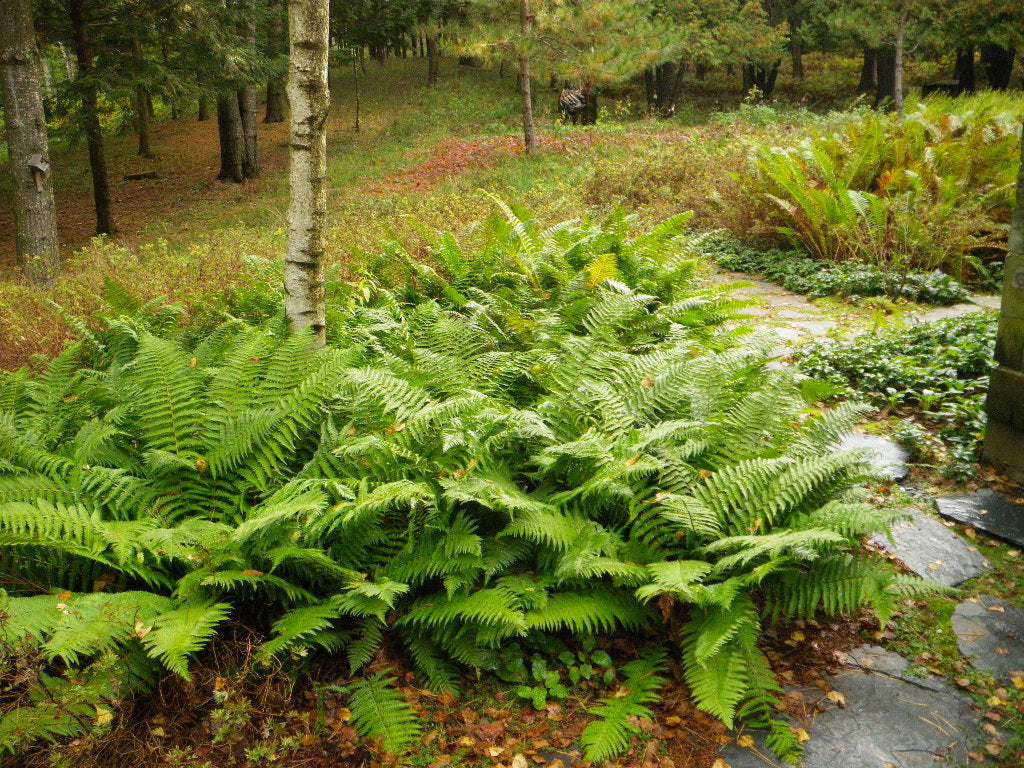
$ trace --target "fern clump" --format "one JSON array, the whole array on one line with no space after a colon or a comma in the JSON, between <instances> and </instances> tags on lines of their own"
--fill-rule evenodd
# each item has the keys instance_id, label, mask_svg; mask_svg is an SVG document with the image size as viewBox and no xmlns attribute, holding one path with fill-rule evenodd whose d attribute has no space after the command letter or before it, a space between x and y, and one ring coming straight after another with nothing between
<instances>
[{"instance_id":1,"label":"fern clump","mask_svg":"<svg viewBox=\"0 0 1024 768\"><path fill-rule=\"evenodd\" d=\"M895 513L865 505L855 489L869 474L861 455L832 450L840 437L863 413L854 405L821 410L797 371L769 367L773 339L724 330L731 302L691 286L693 239L679 216L638 237L618 214L599 224L574 222L545 230L505 206L481 252L468 255L448 234L435 238L436 269L406 260L408 280L393 288L369 278L332 307L334 346L316 352L307 337L230 320L189 344L172 329L113 325L71 347L40 376L13 375L0 383L0 574L6 583L6 642L33 644L56 665L86 664L116 650L187 677L189 661L229 617L266 631L262 658L322 650L344 653L353 671L369 663L387 635L404 645L424 683L438 690L455 688L460 669L496 670L502 646L517 638L547 633L588 634L663 628L665 606L681 606L680 658L697 704L731 724L737 716L769 718L776 686L757 643L763 620L874 606L885 617L901 593L922 588L858 553L860 538L887 528ZM629 741L628 716L642 716L660 684L663 661L647 657L624 668L623 696L603 702L585 740L591 756L609 756ZM379 675L354 683L349 692L358 728L394 752L415 738L415 723ZM106 619L86 629L36 617L35 609L58 600L85 615L107 605ZM136 605L133 623L122 610Z\"/></svg>"}]
</instances>

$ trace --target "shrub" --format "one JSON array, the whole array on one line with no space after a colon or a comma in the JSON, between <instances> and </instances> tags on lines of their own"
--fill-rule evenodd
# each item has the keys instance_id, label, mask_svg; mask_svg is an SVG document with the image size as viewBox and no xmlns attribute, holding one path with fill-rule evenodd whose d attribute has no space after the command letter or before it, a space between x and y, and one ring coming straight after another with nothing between
<instances>
[{"instance_id":1,"label":"shrub","mask_svg":"<svg viewBox=\"0 0 1024 768\"><path fill-rule=\"evenodd\" d=\"M927 588L858 551L860 537L886 528L897 513L865 504L855 487L867 471L860 455L830 450L862 410L851 404L823 412L795 371L770 369L771 338L740 338L722 328L729 303L686 287L692 241L680 216L631 239L625 217L541 228L505 206L479 259L446 234L433 237L435 268L399 259L406 281L392 289L368 276L336 301L332 348L316 352L305 335L285 337L278 321L255 327L229 320L189 347L138 322L115 323L66 350L39 378L11 374L0 385L0 566L11 589L0 597L7 648L22 648L67 673L113 654L146 681L156 665L188 677L190 658L229 616L268 632L261 658L318 648L344 652L353 670L364 667L388 634L405 645L425 686L451 690L461 666L498 671L502 646L517 638L641 629L667 634L673 612L683 621L677 650L697 704L731 725L736 717L770 721L778 686L757 643L763 621L873 606L884 623L903 595ZM356 726L396 747L415 737L415 726L379 675L349 689ZM6 747L75 733L82 724L48 710L34 680L25 680L0 723ZM643 711L662 664L655 658L622 669L637 695L596 708L609 722L586 735L592 756L620 749L630 716ZM788 726L777 724L771 744L789 755L798 747ZM398 730L385 734L385 721L361 707L395 710Z\"/></svg>"},{"instance_id":2,"label":"shrub","mask_svg":"<svg viewBox=\"0 0 1024 768\"><path fill-rule=\"evenodd\" d=\"M954 101L940 99L923 103L903 120L870 112L838 133L817 133L794 148L759 147L751 155L751 170L742 176L742 183L757 200L768 203L783 224L778 231L801 243L816 259L868 263L894 276L914 269L929 272L938 268L963 281L973 275L982 256L991 258L1005 248L1006 226L1012 206L1020 113L1019 106L1004 97L989 95Z\"/></svg>"}]
</instances>

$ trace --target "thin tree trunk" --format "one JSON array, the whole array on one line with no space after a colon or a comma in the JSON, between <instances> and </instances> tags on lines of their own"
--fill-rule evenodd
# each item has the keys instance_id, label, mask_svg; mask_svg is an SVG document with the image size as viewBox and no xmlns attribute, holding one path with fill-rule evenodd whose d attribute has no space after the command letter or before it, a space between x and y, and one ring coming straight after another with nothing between
<instances>
[{"instance_id":1,"label":"thin tree trunk","mask_svg":"<svg viewBox=\"0 0 1024 768\"><path fill-rule=\"evenodd\" d=\"M243 141L243 174L245 178L253 178L259 175L260 169L258 146L258 93L256 85L251 83L243 86L237 93Z\"/></svg>"},{"instance_id":2,"label":"thin tree trunk","mask_svg":"<svg viewBox=\"0 0 1024 768\"><path fill-rule=\"evenodd\" d=\"M876 82L877 57L878 49L864 45L863 48L863 60L857 92L861 94L867 94L876 89L877 81Z\"/></svg>"},{"instance_id":3,"label":"thin tree trunk","mask_svg":"<svg viewBox=\"0 0 1024 768\"><path fill-rule=\"evenodd\" d=\"M355 101L355 122L354 129L357 134L361 129L361 104L360 81L360 71L354 58L353 63L354 93ZM362 74L366 74L364 69Z\"/></svg>"},{"instance_id":4,"label":"thin tree trunk","mask_svg":"<svg viewBox=\"0 0 1024 768\"><path fill-rule=\"evenodd\" d=\"M232 92L218 96L217 107L217 113L221 152L221 169L218 176L218 180L228 180L238 183L244 182L245 176L243 170L244 146L244 140L238 103L237 94Z\"/></svg>"},{"instance_id":5,"label":"thin tree trunk","mask_svg":"<svg viewBox=\"0 0 1024 768\"><path fill-rule=\"evenodd\" d=\"M290 40L288 93L291 109L288 232L288 243L284 277L285 305L290 328L294 333L310 328L317 347L326 345L324 262L326 247L326 128L330 98L328 84L329 0L289 0L289 26Z\"/></svg>"},{"instance_id":6,"label":"thin tree trunk","mask_svg":"<svg viewBox=\"0 0 1024 768\"><path fill-rule=\"evenodd\" d=\"M0 0L0 16L4 21L0 26L0 94L5 107L6 134L13 182L16 246L16 258L24 274L32 283L49 283L59 270L59 252L52 178L50 172L31 167L49 159L47 132L40 87L40 56L36 46L29 0Z\"/></svg>"},{"instance_id":7,"label":"thin tree trunk","mask_svg":"<svg viewBox=\"0 0 1024 768\"><path fill-rule=\"evenodd\" d=\"M40 57L42 68L44 90L47 98L51 98L53 94L53 79L51 67L48 59L44 57Z\"/></svg>"},{"instance_id":8,"label":"thin tree trunk","mask_svg":"<svg viewBox=\"0 0 1024 768\"><path fill-rule=\"evenodd\" d=\"M438 83L440 72L440 58L439 31L436 27L432 26L426 37L426 44L428 59L428 85L432 85Z\"/></svg>"},{"instance_id":9,"label":"thin tree trunk","mask_svg":"<svg viewBox=\"0 0 1024 768\"><path fill-rule=\"evenodd\" d=\"M794 19L790 19L790 29L789 46L793 73L794 77L803 79L805 76L803 61L803 42L801 29L803 25L803 17L799 15Z\"/></svg>"},{"instance_id":10,"label":"thin tree trunk","mask_svg":"<svg viewBox=\"0 0 1024 768\"><path fill-rule=\"evenodd\" d=\"M171 120L177 120L180 116L177 99L170 97L165 93L164 97L171 108ZM163 39L161 48L162 54L162 59L165 69L170 70L170 60L168 43L166 38Z\"/></svg>"},{"instance_id":11,"label":"thin tree trunk","mask_svg":"<svg viewBox=\"0 0 1024 768\"><path fill-rule=\"evenodd\" d=\"M894 78L894 109L899 119L903 119L904 109L904 52L906 28L909 12L909 0L904 0L901 9L895 43Z\"/></svg>"},{"instance_id":12,"label":"thin tree trunk","mask_svg":"<svg viewBox=\"0 0 1024 768\"><path fill-rule=\"evenodd\" d=\"M147 89L139 84L135 89L135 107L138 136L138 148L137 155L147 158L155 157L151 148L150 135L150 115L147 100ZM141 73L143 66L143 55L140 41L138 37L134 37L132 42L133 58L137 71Z\"/></svg>"},{"instance_id":13,"label":"thin tree trunk","mask_svg":"<svg viewBox=\"0 0 1024 768\"><path fill-rule=\"evenodd\" d=\"M84 11L84 0L70 0L68 8L72 26L80 85L82 112L82 126L86 135L92 180L97 223L96 234L112 234L114 230L104 145L99 117L98 100L98 89L92 78L92 55Z\"/></svg>"},{"instance_id":14,"label":"thin tree trunk","mask_svg":"<svg viewBox=\"0 0 1024 768\"><path fill-rule=\"evenodd\" d=\"M537 142L534 124L532 102L530 64L527 54L523 48L519 56L519 69L518 82L522 105L523 117L524 141L527 154L532 155L537 152ZM520 29L524 43L530 32L531 24L531 19L528 0L519 0Z\"/></svg>"},{"instance_id":15,"label":"thin tree trunk","mask_svg":"<svg viewBox=\"0 0 1024 768\"><path fill-rule=\"evenodd\" d=\"M210 117L210 113L209 98L205 95L201 95L198 100L198 112L197 121L207 121Z\"/></svg>"},{"instance_id":16,"label":"thin tree trunk","mask_svg":"<svg viewBox=\"0 0 1024 768\"><path fill-rule=\"evenodd\" d=\"M268 79L266 88L267 102L264 123L284 122L287 118L286 76L282 74ZM280 3L275 1L272 8L272 15L269 27L270 51L275 57L280 52L282 39L284 35L283 23Z\"/></svg>"},{"instance_id":17,"label":"thin tree trunk","mask_svg":"<svg viewBox=\"0 0 1024 768\"><path fill-rule=\"evenodd\" d=\"M69 54L63 43L58 42L57 45L60 51L65 68L67 79L70 81L76 79L76 75L74 59Z\"/></svg>"}]
</instances>

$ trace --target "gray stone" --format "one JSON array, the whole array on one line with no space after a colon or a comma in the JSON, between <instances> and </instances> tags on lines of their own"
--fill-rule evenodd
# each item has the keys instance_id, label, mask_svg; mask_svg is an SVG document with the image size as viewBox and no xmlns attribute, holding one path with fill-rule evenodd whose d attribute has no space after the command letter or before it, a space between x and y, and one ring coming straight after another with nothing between
<instances>
[{"instance_id":1,"label":"gray stone","mask_svg":"<svg viewBox=\"0 0 1024 768\"><path fill-rule=\"evenodd\" d=\"M880 648L869 646L853 652L842 670L830 679L832 686L845 697L846 708L834 707L826 700L827 710L815 717L802 761L802 768L880 768L887 762L905 768L935 768L937 756L945 756L956 762L966 762L968 749L980 739L980 720L968 697L950 686L935 679L917 679L903 674L907 661ZM764 759L751 749L729 744L722 751L722 758L733 768L760 768L782 764L764 747L764 734L752 733L759 751L768 759Z\"/></svg>"},{"instance_id":2,"label":"gray stone","mask_svg":"<svg viewBox=\"0 0 1024 768\"><path fill-rule=\"evenodd\" d=\"M836 327L836 322L828 320L790 320L788 325L801 329L804 333L815 336L825 336L830 331Z\"/></svg>"},{"instance_id":3,"label":"gray stone","mask_svg":"<svg viewBox=\"0 0 1024 768\"><path fill-rule=\"evenodd\" d=\"M982 295L978 294L971 296L970 301L975 304L989 309L993 309L997 310L1001 308L1001 295Z\"/></svg>"},{"instance_id":4,"label":"gray stone","mask_svg":"<svg viewBox=\"0 0 1024 768\"><path fill-rule=\"evenodd\" d=\"M913 315L908 318L910 321L919 323L930 322L956 317L981 311L976 303L960 303L946 307L942 307L920 314Z\"/></svg>"},{"instance_id":5,"label":"gray stone","mask_svg":"<svg viewBox=\"0 0 1024 768\"><path fill-rule=\"evenodd\" d=\"M936 498L936 502L939 513L943 516L971 526L1018 546L1024 546L1024 506L1013 503L1007 496L995 491L985 489L975 493L950 495Z\"/></svg>"},{"instance_id":6,"label":"gray stone","mask_svg":"<svg viewBox=\"0 0 1024 768\"><path fill-rule=\"evenodd\" d=\"M877 471L896 480L905 478L908 472L906 464L909 460L909 455L905 449L890 439L879 436L854 433L843 438L837 447L840 450L869 449L868 461Z\"/></svg>"},{"instance_id":7,"label":"gray stone","mask_svg":"<svg viewBox=\"0 0 1024 768\"><path fill-rule=\"evenodd\" d=\"M966 600L958 605L953 614L952 623L960 651L976 669L1006 682L1015 673L1024 671L1024 611L998 598L981 595L976 598Z\"/></svg>"},{"instance_id":8,"label":"gray stone","mask_svg":"<svg viewBox=\"0 0 1024 768\"><path fill-rule=\"evenodd\" d=\"M955 586L988 570L990 566L981 554L966 541L934 518L914 508L908 508L904 510L912 518L894 525L892 531L893 542L883 535L873 536L872 541L898 558L912 571L920 576L948 586Z\"/></svg>"},{"instance_id":9,"label":"gray stone","mask_svg":"<svg viewBox=\"0 0 1024 768\"><path fill-rule=\"evenodd\" d=\"M783 309L776 312L776 317L787 319L804 320L814 318L808 318L808 311L800 311L792 309Z\"/></svg>"}]
</instances>

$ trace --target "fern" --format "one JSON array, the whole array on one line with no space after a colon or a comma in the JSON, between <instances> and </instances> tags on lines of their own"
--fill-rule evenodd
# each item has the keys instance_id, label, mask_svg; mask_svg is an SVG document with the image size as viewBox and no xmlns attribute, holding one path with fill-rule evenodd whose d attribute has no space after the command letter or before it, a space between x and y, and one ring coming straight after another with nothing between
<instances>
[{"instance_id":1,"label":"fern","mask_svg":"<svg viewBox=\"0 0 1024 768\"><path fill-rule=\"evenodd\" d=\"M383 673L379 672L347 686L353 726L364 738L375 741L379 739L383 752L395 755L400 754L418 739L421 729L417 715L403 697L391 687L395 682L395 678L386 678Z\"/></svg>"},{"instance_id":2,"label":"fern","mask_svg":"<svg viewBox=\"0 0 1024 768\"><path fill-rule=\"evenodd\" d=\"M187 603L156 617L151 631L142 639L149 655L160 660L168 669L186 679L190 679L188 667L189 656L201 649L216 631L217 627L227 616L231 606L223 603Z\"/></svg>"},{"instance_id":3,"label":"fern","mask_svg":"<svg viewBox=\"0 0 1024 768\"><path fill-rule=\"evenodd\" d=\"M658 699L658 691L665 683L666 660L663 652L647 651L638 659L622 666L623 683L612 696L601 699L599 705L588 709L589 713L599 718L586 726L580 738L587 760L596 763L612 758L626 750L632 736L640 733L640 728L632 723L631 718L654 718L648 706Z\"/></svg>"}]
</instances>

